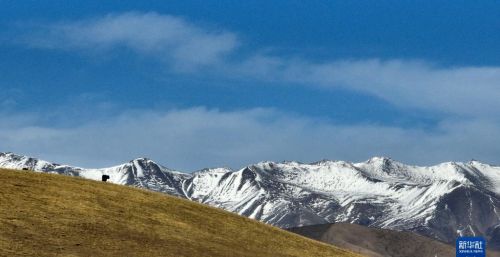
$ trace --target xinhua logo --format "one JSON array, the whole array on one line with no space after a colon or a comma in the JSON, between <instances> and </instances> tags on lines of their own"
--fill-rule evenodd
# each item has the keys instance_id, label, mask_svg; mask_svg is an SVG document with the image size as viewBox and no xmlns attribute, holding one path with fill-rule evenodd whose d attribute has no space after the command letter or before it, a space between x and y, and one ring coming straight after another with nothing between
<instances>
[{"instance_id":1,"label":"xinhua logo","mask_svg":"<svg viewBox=\"0 0 500 257\"><path fill-rule=\"evenodd\" d=\"M481 237L459 237L456 241L456 257L485 257L486 255L486 244L485 240Z\"/></svg>"}]
</instances>

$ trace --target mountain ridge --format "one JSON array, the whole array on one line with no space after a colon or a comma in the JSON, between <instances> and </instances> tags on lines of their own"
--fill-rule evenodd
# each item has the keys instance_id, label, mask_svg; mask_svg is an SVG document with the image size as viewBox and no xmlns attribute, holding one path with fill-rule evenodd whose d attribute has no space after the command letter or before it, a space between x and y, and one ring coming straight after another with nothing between
<instances>
[{"instance_id":1,"label":"mountain ridge","mask_svg":"<svg viewBox=\"0 0 500 257\"><path fill-rule=\"evenodd\" d=\"M0 196L2 207L0 211L0 256L162 256L177 257L208 256L232 257L237 256L299 257L336 256L355 257L357 254L310 239L295 235L277 228L231 213L184 199L141 189L71 177L40 173L33 174L0 168Z\"/></svg>"},{"instance_id":2,"label":"mountain ridge","mask_svg":"<svg viewBox=\"0 0 500 257\"><path fill-rule=\"evenodd\" d=\"M11 168L29 168L37 171L62 174L100 180L102 174L110 175L110 182L139 187L178 196L217 207L284 228L326 223L345 222L380 228L411 231L450 243L459 235L484 235L493 247L500 247L500 167L474 161L466 162L447 162L428 167L407 165L385 157L374 157L360 163L324 160L308 164L296 162L261 162L236 170L225 168L204 169L190 174L169 169L146 158L138 158L117 166L101 169L86 169L56 164L24 156L2 153L0 157L0 167Z\"/></svg>"}]
</instances>

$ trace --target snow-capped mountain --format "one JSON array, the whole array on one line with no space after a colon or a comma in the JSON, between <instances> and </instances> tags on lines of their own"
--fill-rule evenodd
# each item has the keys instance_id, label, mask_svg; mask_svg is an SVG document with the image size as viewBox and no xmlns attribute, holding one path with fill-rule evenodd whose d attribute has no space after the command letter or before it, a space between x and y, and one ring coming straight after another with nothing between
<instances>
[{"instance_id":1,"label":"snow-capped mountain","mask_svg":"<svg viewBox=\"0 0 500 257\"><path fill-rule=\"evenodd\" d=\"M30 157L17 155L12 153L0 153L0 167L15 169L26 169L39 172L54 173L73 176L77 176L89 179L97 180L101 180L102 175L110 175L109 182L124 185L130 185L151 190L180 196L184 196L180 187L183 181L191 177L191 175L177 172L161 166L150 160L145 158L139 158L124 164L112 167L99 169L87 169L65 165L56 164Z\"/></svg>"},{"instance_id":2,"label":"snow-capped mountain","mask_svg":"<svg viewBox=\"0 0 500 257\"><path fill-rule=\"evenodd\" d=\"M500 168L475 161L464 163L451 162L429 167L422 167L406 165L387 158L376 157L361 163L352 163L341 161L325 161L309 164L293 162L261 162L236 171L225 168L207 169L189 174L171 170L143 157L115 167L100 169L86 169L56 164L10 153L0 153L0 167L21 169L26 168L41 172L49 172L100 180L103 174L109 175L112 183L136 186L170 194L218 207L274 225L285 228L324 223L347 222L382 228L412 231L451 243L459 235L483 235L489 240L489 247L500 248Z\"/></svg>"}]
</instances>

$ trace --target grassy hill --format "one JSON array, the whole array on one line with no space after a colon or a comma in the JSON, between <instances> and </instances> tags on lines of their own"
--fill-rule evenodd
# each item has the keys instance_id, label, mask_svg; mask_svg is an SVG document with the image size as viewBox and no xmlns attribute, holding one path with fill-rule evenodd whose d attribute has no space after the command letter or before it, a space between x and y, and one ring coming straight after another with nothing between
<instances>
[{"instance_id":1,"label":"grassy hill","mask_svg":"<svg viewBox=\"0 0 500 257\"><path fill-rule=\"evenodd\" d=\"M326 244L302 237L256 221L204 205L165 195L134 188L64 176L0 169L0 256L187 256L191 257L200 256L274 256L357 256L352 253Z\"/></svg>"}]
</instances>

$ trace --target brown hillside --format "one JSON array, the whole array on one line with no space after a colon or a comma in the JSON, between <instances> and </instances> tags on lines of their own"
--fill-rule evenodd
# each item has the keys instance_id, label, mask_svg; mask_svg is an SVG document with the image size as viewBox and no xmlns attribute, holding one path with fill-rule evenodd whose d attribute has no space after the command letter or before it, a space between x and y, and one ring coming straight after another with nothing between
<instances>
[{"instance_id":1,"label":"brown hillside","mask_svg":"<svg viewBox=\"0 0 500 257\"><path fill-rule=\"evenodd\" d=\"M70 177L29 172L6 170L0 170L0 256L177 256L231 256L270 256L274 257L285 256L357 256L350 252L302 237L247 218L186 200L134 188Z\"/></svg>"},{"instance_id":2,"label":"brown hillside","mask_svg":"<svg viewBox=\"0 0 500 257\"><path fill-rule=\"evenodd\" d=\"M300 227L288 229L295 233L353 251L371 257L422 257L427 256L448 257L452 257L456 256L455 247L438 241L409 232L396 231L383 229L371 228L354 224L344 223L339 223L335 224L326 224ZM500 257L499 252L487 251L488 257Z\"/></svg>"}]
</instances>

